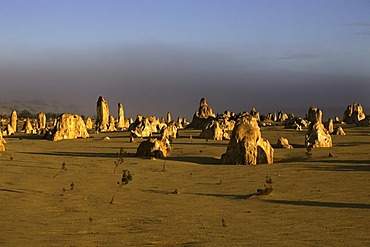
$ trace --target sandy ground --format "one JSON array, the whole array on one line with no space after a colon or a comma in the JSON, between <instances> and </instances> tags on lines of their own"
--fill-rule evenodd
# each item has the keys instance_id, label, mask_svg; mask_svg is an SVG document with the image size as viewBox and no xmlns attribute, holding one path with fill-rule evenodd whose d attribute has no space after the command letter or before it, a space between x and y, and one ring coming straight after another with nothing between
<instances>
[{"instance_id":1,"label":"sandy ground","mask_svg":"<svg viewBox=\"0 0 370 247\"><path fill-rule=\"evenodd\" d=\"M122 132L95 134L93 138L52 142L33 136L21 134L5 138L7 151L0 154L0 223L1 227L0 246L370 246L370 128L343 127L348 136L333 136L334 148L314 149L312 157L307 159L303 145L305 132L285 130L281 127L262 127L262 136L274 144L280 135L286 137L295 148L291 150L275 149L275 164L251 166L218 165L221 154L225 152L228 142L196 139L200 131L180 131L180 138L174 141L171 157L165 161L136 158L134 154L140 141L129 143L128 133ZM133 180L119 189L113 204L109 203L118 186L123 169L129 169L133 175ZM247 196L264 187L266 176L271 176L273 191L269 196ZM114 172L117 153L121 147L127 152L121 165ZM101 139L106 136L110 136L109 142ZM335 157L328 157L329 151ZM171 193L176 189L180 194ZM64 162L66 170L61 169Z\"/></svg>"}]
</instances>

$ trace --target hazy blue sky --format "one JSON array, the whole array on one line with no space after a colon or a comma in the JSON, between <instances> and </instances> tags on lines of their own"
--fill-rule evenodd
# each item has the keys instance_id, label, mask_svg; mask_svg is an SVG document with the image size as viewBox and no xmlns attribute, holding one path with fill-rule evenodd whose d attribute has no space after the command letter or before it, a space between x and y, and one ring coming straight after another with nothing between
<instances>
[{"instance_id":1,"label":"hazy blue sky","mask_svg":"<svg viewBox=\"0 0 370 247\"><path fill-rule=\"evenodd\" d=\"M5 0L0 2L0 102L41 100L47 104L76 105L81 113L94 114L98 97L102 95L108 100L112 113L116 116L118 102L122 102L128 114L134 116L138 113L163 115L169 110L175 115L192 116L201 97L205 97L216 112L249 110L253 107L274 111L295 107L309 107L312 103L319 107L345 106L355 101L370 107L370 0L289 0L284 1L246 0L184 0L118 1L70 0L37 0L31 1Z\"/></svg>"}]
</instances>

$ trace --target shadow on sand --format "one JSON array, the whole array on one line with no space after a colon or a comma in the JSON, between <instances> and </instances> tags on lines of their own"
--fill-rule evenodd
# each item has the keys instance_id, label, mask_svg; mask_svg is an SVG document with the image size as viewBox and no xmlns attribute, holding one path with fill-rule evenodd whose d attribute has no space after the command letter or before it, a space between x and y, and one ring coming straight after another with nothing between
<instances>
[{"instance_id":1,"label":"shadow on sand","mask_svg":"<svg viewBox=\"0 0 370 247\"><path fill-rule=\"evenodd\" d=\"M218 197L219 198L232 199L236 200L245 199L249 198L251 195L255 195L255 193L254 193L250 195L243 195L227 194L221 194L205 193L186 193L188 194L204 196Z\"/></svg>"},{"instance_id":2,"label":"shadow on sand","mask_svg":"<svg viewBox=\"0 0 370 247\"><path fill-rule=\"evenodd\" d=\"M221 165L221 163L220 159L219 159L212 157L192 156L186 156L170 157L172 156L165 158L169 161L175 161L193 163L203 165Z\"/></svg>"},{"instance_id":3,"label":"shadow on sand","mask_svg":"<svg viewBox=\"0 0 370 247\"><path fill-rule=\"evenodd\" d=\"M346 160L344 161L339 161L325 162L325 161L322 163L346 163L347 165L330 165L326 166L324 165L318 166L320 165L316 166L309 167L309 169L312 169L326 171L332 171L355 172L353 171L364 172L362 171L369 172L370 170L370 161L362 160ZM349 164L351 164L352 163L357 165L348 165ZM365 164L363 165L358 165L359 164Z\"/></svg>"},{"instance_id":4,"label":"shadow on sand","mask_svg":"<svg viewBox=\"0 0 370 247\"><path fill-rule=\"evenodd\" d=\"M347 203L331 202L327 202L307 201L302 201L282 200L272 200L268 199L263 201L276 204L292 205L297 206L302 206L321 207L340 208L365 209L370 209L370 204L356 203Z\"/></svg>"},{"instance_id":5,"label":"shadow on sand","mask_svg":"<svg viewBox=\"0 0 370 247\"><path fill-rule=\"evenodd\" d=\"M28 140L47 140L43 137L45 136L40 135L28 134L14 134L16 135L4 136L5 139L14 139L23 140L21 139Z\"/></svg>"},{"instance_id":6,"label":"shadow on sand","mask_svg":"<svg viewBox=\"0 0 370 247\"><path fill-rule=\"evenodd\" d=\"M117 154L115 153L95 153L77 152L49 152L51 153L43 152L19 152L21 153L30 154L41 155L60 156L66 156L81 157L94 158L98 157L107 158L117 158Z\"/></svg>"}]
</instances>

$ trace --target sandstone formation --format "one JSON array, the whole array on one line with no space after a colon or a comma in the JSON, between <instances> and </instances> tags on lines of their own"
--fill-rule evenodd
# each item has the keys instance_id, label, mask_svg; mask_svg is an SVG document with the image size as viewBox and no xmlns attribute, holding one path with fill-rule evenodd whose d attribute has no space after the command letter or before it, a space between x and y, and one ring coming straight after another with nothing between
<instances>
[{"instance_id":1,"label":"sandstone formation","mask_svg":"<svg viewBox=\"0 0 370 247\"><path fill-rule=\"evenodd\" d=\"M87 117L85 124L86 125L86 129L90 130L93 129L93 122L91 118L92 117Z\"/></svg>"},{"instance_id":2,"label":"sandstone formation","mask_svg":"<svg viewBox=\"0 0 370 247\"><path fill-rule=\"evenodd\" d=\"M154 121L156 122L155 124L157 127L157 131L162 131L167 125L167 124L164 118L163 117L159 120Z\"/></svg>"},{"instance_id":3,"label":"sandstone formation","mask_svg":"<svg viewBox=\"0 0 370 247\"><path fill-rule=\"evenodd\" d=\"M27 134L32 134L34 133L34 129L30 120L30 118L26 118L26 120L22 129L22 131L23 131Z\"/></svg>"},{"instance_id":4,"label":"sandstone formation","mask_svg":"<svg viewBox=\"0 0 370 247\"><path fill-rule=\"evenodd\" d=\"M269 142L261 137L261 133L257 121L257 119L252 116L248 115L244 115L238 119L237 118L236 124L232 132L231 138L226 151L221 158L221 162L224 164L240 164L245 165L268 164L272 164L274 151Z\"/></svg>"},{"instance_id":5,"label":"sandstone formation","mask_svg":"<svg viewBox=\"0 0 370 247\"><path fill-rule=\"evenodd\" d=\"M334 131L334 120L331 118L329 118L326 128L328 130L329 134L333 133Z\"/></svg>"},{"instance_id":6,"label":"sandstone formation","mask_svg":"<svg viewBox=\"0 0 370 247\"><path fill-rule=\"evenodd\" d=\"M162 140L167 139L171 141L174 139L176 139L178 134L178 129L175 123L173 122L171 122L161 130L161 138Z\"/></svg>"},{"instance_id":7,"label":"sandstone formation","mask_svg":"<svg viewBox=\"0 0 370 247\"><path fill-rule=\"evenodd\" d=\"M366 118L362 119L363 120L357 122L356 125L356 126L361 127L366 127L370 126L370 116L366 116Z\"/></svg>"},{"instance_id":8,"label":"sandstone formation","mask_svg":"<svg viewBox=\"0 0 370 247\"><path fill-rule=\"evenodd\" d=\"M3 151L5 151L5 145L3 145L7 142L3 139L3 137L0 129L0 152Z\"/></svg>"},{"instance_id":9,"label":"sandstone formation","mask_svg":"<svg viewBox=\"0 0 370 247\"><path fill-rule=\"evenodd\" d=\"M11 114L10 120L10 124L14 132L13 133L17 132L17 113L14 109Z\"/></svg>"},{"instance_id":10,"label":"sandstone formation","mask_svg":"<svg viewBox=\"0 0 370 247\"><path fill-rule=\"evenodd\" d=\"M125 128L125 124L124 109L121 103L118 103L118 115L117 124L116 126L118 130L124 130Z\"/></svg>"},{"instance_id":11,"label":"sandstone formation","mask_svg":"<svg viewBox=\"0 0 370 247\"><path fill-rule=\"evenodd\" d=\"M309 126L308 131L305 137L305 146L308 147L332 147L332 140L330 135L328 131L324 126L322 122L322 111L319 109L313 106L311 106L308 112L307 119L311 122Z\"/></svg>"},{"instance_id":12,"label":"sandstone formation","mask_svg":"<svg viewBox=\"0 0 370 247\"><path fill-rule=\"evenodd\" d=\"M7 125L4 131L4 135L14 135L15 133L15 132L10 124L7 124Z\"/></svg>"},{"instance_id":13,"label":"sandstone formation","mask_svg":"<svg viewBox=\"0 0 370 247\"><path fill-rule=\"evenodd\" d=\"M183 123L183 118L182 117L178 117L177 121L176 122L176 127L179 129L183 129L184 128Z\"/></svg>"},{"instance_id":14,"label":"sandstone formation","mask_svg":"<svg viewBox=\"0 0 370 247\"><path fill-rule=\"evenodd\" d=\"M289 118L285 120L284 124L284 128L287 129L292 129L301 131L302 129L308 127L309 123L309 122L304 119L296 117L294 118Z\"/></svg>"},{"instance_id":15,"label":"sandstone formation","mask_svg":"<svg viewBox=\"0 0 370 247\"><path fill-rule=\"evenodd\" d=\"M170 143L168 139L158 140L155 138L151 138L141 143L140 144L137 149L136 156L141 157L165 158L169 156L169 151L171 150Z\"/></svg>"},{"instance_id":16,"label":"sandstone formation","mask_svg":"<svg viewBox=\"0 0 370 247\"><path fill-rule=\"evenodd\" d=\"M188 126L188 128L201 129L202 129L205 127L208 118L214 118L215 116L212 109L207 103L205 98L202 98L200 101L200 105L198 109L195 113L192 121Z\"/></svg>"},{"instance_id":17,"label":"sandstone formation","mask_svg":"<svg viewBox=\"0 0 370 247\"><path fill-rule=\"evenodd\" d=\"M65 139L88 138L89 136L88 132L87 131L86 126L81 116L77 115L69 114L65 113L63 114L57 118L57 122L55 126L51 131L47 137L49 139L55 141L57 141Z\"/></svg>"},{"instance_id":18,"label":"sandstone formation","mask_svg":"<svg viewBox=\"0 0 370 247\"><path fill-rule=\"evenodd\" d=\"M270 113L262 119L262 115L261 117L261 121L264 120L270 120L274 122L279 122L283 123L288 120L296 118L294 116L294 114L288 114L281 111L278 111L278 113Z\"/></svg>"},{"instance_id":19,"label":"sandstone formation","mask_svg":"<svg viewBox=\"0 0 370 247\"><path fill-rule=\"evenodd\" d=\"M97 102L97 112L96 127L96 131L101 132L103 132L108 131L109 127L109 109L107 101L103 98L105 97L100 96Z\"/></svg>"},{"instance_id":20,"label":"sandstone formation","mask_svg":"<svg viewBox=\"0 0 370 247\"><path fill-rule=\"evenodd\" d=\"M148 118L143 118L143 116L139 114L134 122L130 125L129 130L130 131L132 136L135 137L151 137L153 132L152 129L152 127L150 123Z\"/></svg>"},{"instance_id":21,"label":"sandstone formation","mask_svg":"<svg viewBox=\"0 0 370 247\"><path fill-rule=\"evenodd\" d=\"M116 131L115 124L115 120L113 116L110 116L109 119L109 126L108 131Z\"/></svg>"},{"instance_id":22,"label":"sandstone formation","mask_svg":"<svg viewBox=\"0 0 370 247\"><path fill-rule=\"evenodd\" d=\"M277 142L277 147L280 148L292 149L293 147L293 146L289 144L288 139L283 137L279 137L279 138Z\"/></svg>"},{"instance_id":23,"label":"sandstone formation","mask_svg":"<svg viewBox=\"0 0 370 247\"><path fill-rule=\"evenodd\" d=\"M40 130L44 130L46 127L46 114L42 112L40 112L37 116L37 128Z\"/></svg>"},{"instance_id":24,"label":"sandstone formation","mask_svg":"<svg viewBox=\"0 0 370 247\"><path fill-rule=\"evenodd\" d=\"M341 121L339 117L337 115L334 120L334 123L341 123Z\"/></svg>"},{"instance_id":25,"label":"sandstone formation","mask_svg":"<svg viewBox=\"0 0 370 247\"><path fill-rule=\"evenodd\" d=\"M334 132L335 135L346 135L342 127L340 126L336 128Z\"/></svg>"},{"instance_id":26,"label":"sandstone formation","mask_svg":"<svg viewBox=\"0 0 370 247\"><path fill-rule=\"evenodd\" d=\"M221 128L226 131L227 130L233 130L235 125L235 120L232 119L235 118L235 113L232 113L228 111L225 111L225 112L221 114L217 114L216 119L220 125Z\"/></svg>"},{"instance_id":27,"label":"sandstone formation","mask_svg":"<svg viewBox=\"0 0 370 247\"><path fill-rule=\"evenodd\" d=\"M218 121L214 120L211 120L213 121L208 124L207 124L200 134L200 137L205 139L222 140L229 140L230 138L228 134L225 129L220 127L220 123Z\"/></svg>"},{"instance_id":28,"label":"sandstone formation","mask_svg":"<svg viewBox=\"0 0 370 247\"><path fill-rule=\"evenodd\" d=\"M172 120L170 112L168 112L167 115L167 123L170 123Z\"/></svg>"},{"instance_id":29,"label":"sandstone formation","mask_svg":"<svg viewBox=\"0 0 370 247\"><path fill-rule=\"evenodd\" d=\"M155 133L160 132L161 128L159 127L160 125L160 121L154 116L150 116L146 118L145 119L145 125L147 125L150 129L151 133ZM162 128L167 125L165 124L161 126L163 127Z\"/></svg>"},{"instance_id":30,"label":"sandstone formation","mask_svg":"<svg viewBox=\"0 0 370 247\"><path fill-rule=\"evenodd\" d=\"M280 122L285 122L288 118L289 120L289 118L288 114L285 113L281 111L278 112L277 121ZM292 118L295 116L291 117Z\"/></svg>"},{"instance_id":31,"label":"sandstone formation","mask_svg":"<svg viewBox=\"0 0 370 247\"><path fill-rule=\"evenodd\" d=\"M347 123L348 124L355 124L360 121L364 119L365 119L366 116L361 105L362 104L353 103L352 105L348 105L346 110L344 111L343 118L343 122Z\"/></svg>"}]
</instances>

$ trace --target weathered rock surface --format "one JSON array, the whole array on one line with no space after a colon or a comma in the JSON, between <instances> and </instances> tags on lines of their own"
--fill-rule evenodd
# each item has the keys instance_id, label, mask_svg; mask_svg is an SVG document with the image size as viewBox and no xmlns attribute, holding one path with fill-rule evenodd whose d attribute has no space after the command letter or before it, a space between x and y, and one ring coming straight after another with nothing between
<instances>
[{"instance_id":1,"label":"weathered rock surface","mask_svg":"<svg viewBox=\"0 0 370 247\"><path fill-rule=\"evenodd\" d=\"M202 98L200 101L200 105L198 109L195 113L192 121L188 126L188 128L201 129L203 129L207 123L207 119L210 118L214 118L215 116L212 109L207 103L205 98Z\"/></svg>"},{"instance_id":2,"label":"weathered rock surface","mask_svg":"<svg viewBox=\"0 0 370 247\"><path fill-rule=\"evenodd\" d=\"M257 119L251 116L246 115L236 121L236 124L232 132L231 138L226 151L221 158L221 162L224 164L232 164L253 165L266 163L271 165L273 162L273 157L274 151L272 147L268 141L263 139L261 135L260 129L257 122Z\"/></svg>"},{"instance_id":3,"label":"weathered rock surface","mask_svg":"<svg viewBox=\"0 0 370 247\"><path fill-rule=\"evenodd\" d=\"M31 122L30 118L27 118L22 129L22 131L23 131L27 134L33 134L35 132Z\"/></svg>"},{"instance_id":4,"label":"weathered rock surface","mask_svg":"<svg viewBox=\"0 0 370 247\"><path fill-rule=\"evenodd\" d=\"M86 121L85 122L86 128L89 130L93 129L93 122L91 118L92 117L87 117Z\"/></svg>"},{"instance_id":5,"label":"weathered rock surface","mask_svg":"<svg viewBox=\"0 0 370 247\"><path fill-rule=\"evenodd\" d=\"M118 116L116 128L119 130L123 130L127 128L125 124L125 120L124 109L121 103L118 103Z\"/></svg>"},{"instance_id":6,"label":"weathered rock surface","mask_svg":"<svg viewBox=\"0 0 370 247\"><path fill-rule=\"evenodd\" d=\"M7 150L5 149L5 145L4 145L6 142L3 138L1 131L0 129L0 152Z\"/></svg>"},{"instance_id":7,"label":"weathered rock surface","mask_svg":"<svg viewBox=\"0 0 370 247\"><path fill-rule=\"evenodd\" d=\"M322 122L322 111L319 109L313 106L311 106L308 112L307 119L311 122L309 126L308 131L305 137L305 146L308 147L332 147L332 139L329 133L329 132L324 126Z\"/></svg>"},{"instance_id":8,"label":"weathered rock surface","mask_svg":"<svg viewBox=\"0 0 370 247\"><path fill-rule=\"evenodd\" d=\"M115 120L113 116L110 116L109 119L109 126L108 131L116 131L117 129L115 127Z\"/></svg>"},{"instance_id":9,"label":"weathered rock surface","mask_svg":"<svg viewBox=\"0 0 370 247\"><path fill-rule=\"evenodd\" d=\"M213 121L208 124L207 124L200 134L200 137L205 139L222 140L229 140L230 138L228 134L225 129L221 127L219 122L215 120L211 120Z\"/></svg>"},{"instance_id":10,"label":"weathered rock surface","mask_svg":"<svg viewBox=\"0 0 370 247\"><path fill-rule=\"evenodd\" d=\"M7 124L7 125L4 131L4 135L14 135L15 133L15 132L10 124Z\"/></svg>"},{"instance_id":11,"label":"weathered rock surface","mask_svg":"<svg viewBox=\"0 0 370 247\"><path fill-rule=\"evenodd\" d=\"M151 138L147 140L142 142L137 149L136 156L141 157L165 158L169 156L169 151L171 150L170 143L168 139L160 140L155 139L157 138Z\"/></svg>"},{"instance_id":12,"label":"weathered rock surface","mask_svg":"<svg viewBox=\"0 0 370 247\"><path fill-rule=\"evenodd\" d=\"M337 123L341 123L342 122L339 117L340 116L336 116L334 119L334 122Z\"/></svg>"},{"instance_id":13,"label":"weathered rock surface","mask_svg":"<svg viewBox=\"0 0 370 247\"><path fill-rule=\"evenodd\" d=\"M74 114L76 115L70 114L65 113L63 114L57 118L57 122L55 126L51 131L47 137L47 139L54 140L52 141L57 141L67 139L86 138L90 137L87 131L86 126L81 116Z\"/></svg>"},{"instance_id":14,"label":"weathered rock surface","mask_svg":"<svg viewBox=\"0 0 370 247\"><path fill-rule=\"evenodd\" d=\"M366 116L363 110L363 108L361 104L353 103L352 105L348 105L346 110L344 111L343 118L343 122L347 123L348 124L354 124L364 119L365 119Z\"/></svg>"},{"instance_id":15,"label":"weathered rock surface","mask_svg":"<svg viewBox=\"0 0 370 247\"><path fill-rule=\"evenodd\" d=\"M331 118L329 118L327 124L326 129L328 130L329 134L333 133L334 131L334 120Z\"/></svg>"},{"instance_id":16,"label":"weathered rock surface","mask_svg":"<svg viewBox=\"0 0 370 247\"><path fill-rule=\"evenodd\" d=\"M294 118L289 118L285 120L284 124L284 128L287 129L292 129L300 131L302 130L302 128L308 127L309 123L304 119L296 117Z\"/></svg>"},{"instance_id":17,"label":"weathered rock surface","mask_svg":"<svg viewBox=\"0 0 370 247\"><path fill-rule=\"evenodd\" d=\"M38 112L37 119L37 128L40 130L42 130L46 128L46 114L42 112L40 112L39 114Z\"/></svg>"},{"instance_id":18,"label":"weathered rock surface","mask_svg":"<svg viewBox=\"0 0 370 247\"><path fill-rule=\"evenodd\" d=\"M135 137L151 137L153 133L153 129L151 123L150 124L149 118L143 118L143 116L139 114L134 122L130 125L129 130L130 131L132 136Z\"/></svg>"},{"instance_id":19,"label":"weathered rock surface","mask_svg":"<svg viewBox=\"0 0 370 247\"><path fill-rule=\"evenodd\" d=\"M346 135L342 127L340 126L336 128L334 132L335 135Z\"/></svg>"},{"instance_id":20,"label":"weathered rock surface","mask_svg":"<svg viewBox=\"0 0 370 247\"><path fill-rule=\"evenodd\" d=\"M170 122L169 124L164 127L161 131L161 138L162 140L167 139L171 141L174 139L176 139L178 134L178 129L175 123L174 122Z\"/></svg>"},{"instance_id":21,"label":"weathered rock surface","mask_svg":"<svg viewBox=\"0 0 370 247\"><path fill-rule=\"evenodd\" d=\"M14 109L11 114L10 120L10 124L15 134L16 131L17 133L17 113Z\"/></svg>"},{"instance_id":22,"label":"weathered rock surface","mask_svg":"<svg viewBox=\"0 0 370 247\"><path fill-rule=\"evenodd\" d=\"M96 127L96 131L103 132L108 131L109 127L109 109L107 101L103 98L105 97L100 96L97 102L97 112Z\"/></svg>"},{"instance_id":23,"label":"weathered rock surface","mask_svg":"<svg viewBox=\"0 0 370 247\"><path fill-rule=\"evenodd\" d=\"M293 147L294 146L290 145L288 139L283 137L279 137L277 143L277 147L280 148L292 149Z\"/></svg>"},{"instance_id":24,"label":"weathered rock surface","mask_svg":"<svg viewBox=\"0 0 370 247\"><path fill-rule=\"evenodd\" d=\"M169 111L167 114L167 121L165 122L170 123L172 120L171 115Z\"/></svg>"}]
</instances>

